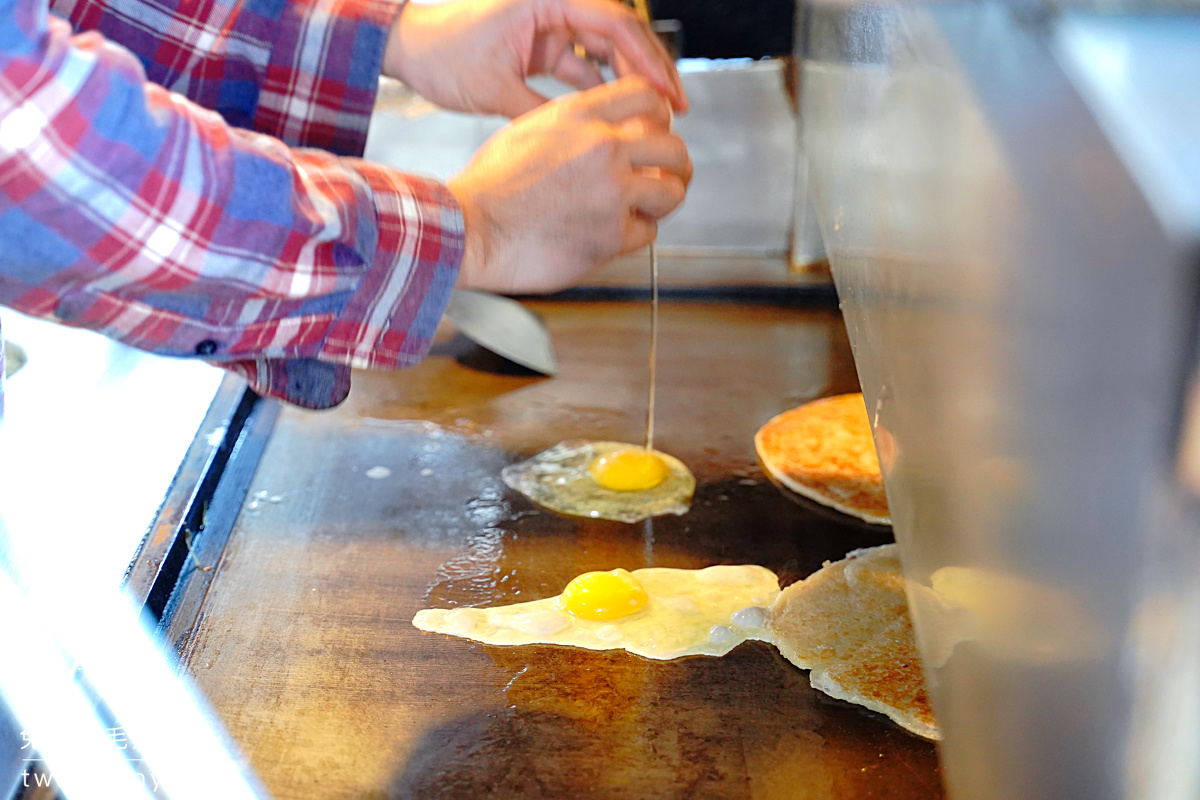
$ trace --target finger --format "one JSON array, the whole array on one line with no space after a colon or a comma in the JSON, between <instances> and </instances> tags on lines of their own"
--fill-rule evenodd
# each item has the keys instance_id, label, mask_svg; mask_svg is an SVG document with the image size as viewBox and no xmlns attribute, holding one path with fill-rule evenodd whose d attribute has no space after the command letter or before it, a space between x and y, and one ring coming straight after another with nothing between
<instances>
[{"instance_id":1,"label":"finger","mask_svg":"<svg viewBox=\"0 0 1200 800\"><path fill-rule=\"evenodd\" d=\"M604 78L596 65L585 59L580 58L569 50L564 50L553 66L551 73L554 77L566 84L580 90L591 89L604 83Z\"/></svg>"},{"instance_id":2,"label":"finger","mask_svg":"<svg viewBox=\"0 0 1200 800\"><path fill-rule=\"evenodd\" d=\"M653 80L654 76L646 74L645 70L639 69L612 40L602 35L584 31L575 31L575 40L594 58L611 65L617 77L622 78L636 75L647 79L661 93L666 97L675 109L683 113L688 109L688 102L674 63L664 51L661 52L662 71L669 79L673 88L669 90L663 88L660 82ZM646 28L647 33L656 51L662 46L655 35Z\"/></svg>"},{"instance_id":3,"label":"finger","mask_svg":"<svg viewBox=\"0 0 1200 800\"><path fill-rule=\"evenodd\" d=\"M657 237L657 222L636 214L629 214L624 227L621 245L618 254L625 254L649 245Z\"/></svg>"},{"instance_id":4,"label":"finger","mask_svg":"<svg viewBox=\"0 0 1200 800\"><path fill-rule=\"evenodd\" d=\"M655 178L641 173L634 173L626 182L625 197L628 205L642 215L654 220L664 217L680 205L686 196L686 185L680 176L670 173L663 173Z\"/></svg>"},{"instance_id":5,"label":"finger","mask_svg":"<svg viewBox=\"0 0 1200 800\"><path fill-rule=\"evenodd\" d=\"M643 117L650 123L665 127L669 125L671 114L669 105L660 93L640 77L630 77L602 85L577 96L573 105L576 110L593 115L614 124L620 123L635 117Z\"/></svg>"},{"instance_id":6,"label":"finger","mask_svg":"<svg viewBox=\"0 0 1200 800\"><path fill-rule=\"evenodd\" d=\"M686 99L672 60L653 31L628 8L611 0L568 0L552 4L564 23L579 34L581 43L595 54L606 48L611 56L619 53L634 71L646 78L661 92L670 99L673 106L680 111L686 108ZM607 48L600 42L597 38L608 42Z\"/></svg>"},{"instance_id":7,"label":"finger","mask_svg":"<svg viewBox=\"0 0 1200 800\"><path fill-rule=\"evenodd\" d=\"M570 31L550 31L534 36L530 45L529 56L526 67L528 75L534 75L548 73L552 70L552 66L564 50L571 50L574 46L574 38Z\"/></svg>"},{"instance_id":8,"label":"finger","mask_svg":"<svg viewBox=\"0 0 1200 800\"><path fill-rule=\"evenodd\" d=\"M678 136L667 134L647 135L634 132L626 132L623 127L622 131L626 138L625 148L632 167L655 167L680 176L685 182L690 180L692 173L692 166L686 145Z\"/></svg>"},{"instance_id":9,"label":"finger","mask_svg":"<svg viewBox=\"0 0 1200 800\"><path fill-rule=\"evenodd\" d=\"M674 110L681 115L686 114L690 107L690 102L684 89L683 83L675 64L668 54L665 67L673 83L676 94L670 96ZM619 78L639 73L621 52L615 52L610 60L615 75ZM656 35L654 40L659 41Z\"/></svg>"}]
</instances>

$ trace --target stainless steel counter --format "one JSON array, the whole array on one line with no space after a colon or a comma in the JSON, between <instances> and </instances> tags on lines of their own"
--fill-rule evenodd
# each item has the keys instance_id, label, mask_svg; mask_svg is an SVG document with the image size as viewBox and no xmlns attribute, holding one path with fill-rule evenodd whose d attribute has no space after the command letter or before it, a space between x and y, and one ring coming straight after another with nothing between
<instances>
[{"instance_id":1,"label":"stainless steel counter","mask_svg":"<svg viewBox=\"0 0 1200 800\"><path fill-rule=\"evenodd\" d=\"M212 402L225 372L201 362L159 357L114 342L98 335L37 320L7 310L3 312L3 336L24 348L28 363L6 382L5 419L0 440L0 510L11 536L53 536L60 557L88 565L117 584L122 580Z\"/></svg>"},{"instance_id":2,"label":"stainless steel counter","mask_svg":"<svg viewBox=\"0 0 1200 800\"><path fill-rule=\"evenodd\" d=\"M0 565L5 581L11 580L35 597L56 596L66 605L92 606L98 584L117 591L168 492L224 377L223 371L199 362L163 358L129 348L92 333L35 320L7 310L3 312L3 335L21 348L27 362L5 382L6 412L0 435ZM23 727L0 707L0 795L5 797L31 752L29 739L19 735ZM42 625L36 603L27 617L7 603L0 611L6 625ZM5 642L5 658L28 657L31 636ZM33 698L43 688L23 683L3 688Z\"/></svg>"}]
</instances>

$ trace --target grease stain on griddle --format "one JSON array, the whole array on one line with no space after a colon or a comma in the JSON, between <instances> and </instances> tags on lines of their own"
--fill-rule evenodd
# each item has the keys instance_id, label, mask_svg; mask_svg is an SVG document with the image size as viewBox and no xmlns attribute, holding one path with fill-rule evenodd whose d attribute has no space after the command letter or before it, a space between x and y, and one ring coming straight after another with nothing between
<instances>
[{"instance_id":1,"label":"grease stain on griddle","mask_svg":"<svg viewBox=\"0 0 1200 800\"><path fill-rule=\"evenodd\" d=\"M498 473L511 458L484 433L466 433L423 420L365 420L340 434L338 446L326 455L331 475L379 476L374 480L365 480L351 492L345 479L323 482L296 493L301 502L342 525L357 521L391 521L391 534L409 544L433 546L467 546L480 532L514 516Z\"/></svg>"}]
</instances>

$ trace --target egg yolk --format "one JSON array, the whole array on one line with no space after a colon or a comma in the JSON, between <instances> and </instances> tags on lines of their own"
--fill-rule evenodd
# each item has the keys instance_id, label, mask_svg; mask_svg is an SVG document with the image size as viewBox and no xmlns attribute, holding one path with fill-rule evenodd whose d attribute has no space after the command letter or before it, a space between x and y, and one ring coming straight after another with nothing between
<instances>
[{"instance_id":1,"label":"egg yolk","mask_svg":"<svg viewBox=\"0 0 1200 800\"><path fill-rule=\"evenodd\" d=\"M669 469L665 461L652 451L644 449L629 449L602 455L592 461L589 465L588 470L594 480L602 486L611 490L632 492L650 489L660 484L668 477Z\"/></svg>"},{"instance_id":2,"label":"egg yolk","mask_svg":"<svg viewBox=\"0 0 1200 800\"><path fill-rule=\"evenodd\" d=\"M648 595L637 579L628 570L616 569L608 572L591 572L580 575L570 582L561 594L560 607L576 618L595 620L611 620L628 616L640 610L647 604Z\"/></svg>"}]
</instances>

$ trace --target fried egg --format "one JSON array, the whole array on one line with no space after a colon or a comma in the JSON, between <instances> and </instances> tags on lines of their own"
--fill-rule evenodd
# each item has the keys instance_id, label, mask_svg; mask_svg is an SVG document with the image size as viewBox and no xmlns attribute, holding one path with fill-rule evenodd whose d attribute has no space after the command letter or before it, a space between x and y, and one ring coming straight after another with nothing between
<instances>
[{"instance_id":1,"label":"fried egg","mask_svg":"<svg viewBox=\"0 0 1200 800\"><path fill-rule=\"evenodd\" d=\"M780 593L777 576L767 568L751 565L720 565L698 570L655 568L584 573L570 582L559 596L494 608L426 609L418 612L412 622L420 630L457 636L495 645L558 644L597 650L621 649L652 659L667 660L689 655L721 656L748 639L771 641L765 628L766 610Z\"/></svg>"},{"instance_id":2,"label":"fried egg","mask_svg":"<svg viewBox=\"0 0 1200 800\"><path fill-rule=\"evenodd\" d=\"M661 452L623 443L602 441L567 440L525 461L507 467L501 472L505 483L534 502L556 512L577 516L632 522L663 514L683 514L688 510L695 487L695 479L686 466L677 459Z\"/></svg>"}]
</instances>

